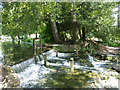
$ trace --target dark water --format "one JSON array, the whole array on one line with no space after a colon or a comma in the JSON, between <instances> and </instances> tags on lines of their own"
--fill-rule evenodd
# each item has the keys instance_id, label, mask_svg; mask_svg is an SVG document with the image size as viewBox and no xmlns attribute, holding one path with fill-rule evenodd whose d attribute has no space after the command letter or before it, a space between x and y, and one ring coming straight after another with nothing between
<instances>
[{"instance_id":1,"label":"dark water","mask_svg":"<svg viewBox=\"0 0 120 90\"><path fill-rule=\"evenodd\" d=\"M12 65L18 63L27 59L33 56L32 49L32 45L27 44L23 43L17 44L18 43L13 44L12 42L9 42L5 41L7 42L2 42L1 47L2 51L4 54L4 64L8 65Z\"/></svg>"}]
</instances>

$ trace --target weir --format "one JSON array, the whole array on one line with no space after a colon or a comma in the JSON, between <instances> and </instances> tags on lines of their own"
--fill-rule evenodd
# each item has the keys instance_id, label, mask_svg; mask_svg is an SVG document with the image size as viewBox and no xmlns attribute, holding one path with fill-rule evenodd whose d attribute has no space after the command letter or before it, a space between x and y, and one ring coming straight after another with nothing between
<instances>
[{"instance_id":1,"label":"weir","mask_svg":"<svg viewBox=\"0 0 120 90\"><path fill-rule=\"evenodd\" d=\"M36 56L37 60L37 63L41 65L44 65L45 61L44 60L45 56L44 58L45 55L47 59L46 61L47 65L56 66L66 67L70 68L70 60L68 59L72 58L70 57L75 58L74 55L74 53L65 53L55 52L57 51L53 49L51 50L50 50L42 54L43 55ZM84 70L88 69L90 70L93 69L100 69L101 65L107 64L104 62L98 62L94 61L94 58L92 57L88 54L87 53L88 57L88 58L83 61L87 61L86 62L85 64L82 64L81 59L78 59L78 60L74 62L74 68L77 69L86 69ZM24 71L24 69L28 68L31 64L35 64L34 59L35 58L30 58L32 59L29 59L18 64L14 65L13 66L13 67L15 71L16 72L18 73ZM59 57L56 57L56 53L57 55ZM90 65L92 64L93 66ZM40 60L39 58L40 56Z\"/></svg>"},{"instance_id":2,"label":"weir","mask_svg":"<svg viewBox=\"0 0 120 90\"><path fill-rule=\"evenodd\" d=\"M32 58L30 59L29 59L18 64L12 66L16 73L21 72L25 69L29 67L31 63L32 65L34 63L34 59Z\"/></svg>"},{"instance_id":3,"label":"weir","mask_svg":"<svg viewBox=\"0 0 120 90\"><path fill-rule=\"evenodd\" d=\"M3 54L1 50L0 51L0 65L4 64L3 63L4 54Z\"/></svg>"},{"instance_id":4,"label":"weir","mask_svg":"<svg viewBox=\"0 0 120 90\"><path fill-rule=\"evenodd\" d=\"M45 81L37 82L37 79L44 80L42 79L47 79L46 74L48 73L55 72L57 71L49 68L50 67L45 67L44 64L44 55L48 56L47 57L47 65L59 67L67 67L69 70L70 73L70 69L71 70L73 74L74 73L74 69L82 70L86 71L90 70L88 71L97 72L102 72L100 73L106 72L107 74L107 69L103 69L105 68L102 66L107 64L107 62L98 62L94 61L94 58L88 54L87 55L87 59L85 59L86 61L87 62L93 65L92 67L89 67L89 65L83 66L82 62L80 62L81 58L80 61L78 58L77 62L75 59L73 63L70 63L70 58L75 58L74 55L74 53L65 53L55 52L57 51L53 49L51 50L50 50L46 52L45 52L41 55L39 55L41 59L42 60L40 60L37 55L37 62L35 65L34 58L29 59L18 64L12 66L20 79L21 83L20 86L23 87L30 87L28 88L32 87L37 84L38 85L40 85L37 87L45 87L43 86L42 86L44 82ZM103 83L103 81L100 81L100 83ZM102 87L100 86L98 85L98 87ZM57 58L56 56L57 53ZM71 69L70 68L71 65Z\"/></svg>"}]
</instances>

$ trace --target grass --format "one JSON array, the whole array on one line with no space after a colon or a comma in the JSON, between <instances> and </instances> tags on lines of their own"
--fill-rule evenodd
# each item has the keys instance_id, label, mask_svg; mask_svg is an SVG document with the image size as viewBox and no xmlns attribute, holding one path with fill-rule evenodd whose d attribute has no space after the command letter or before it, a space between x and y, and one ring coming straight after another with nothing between
<instances>
[{"instance_id":1,"label":"grass","mask_svg":"<svg viewBox=\"0 0 120 90\"><path fill-rule=\"evenodd\" d=\"M74 52L74 48L69 48L69 47L65 45L66 46L57 46L53 48L59 52L65 53L69 52L73 53L71 52Z\"/></svg>"},{"instance_id":2,"label":"grass","mask_svg":"<svg viewBox=\"0 0 120 90\"><path fill-rule=\"evenodd\" d=\"M49 87L50 88L86 88L91 85L90 84L90 83L86 81L88 81L92 79L89 75L90 74L87 74L92 72L88 72L84 73L83 70L75 70L74 73L70 73L69 69L64 67L56 67L50 66L48 67L53 69L57 71L52 73L51 73L46 76L49 76L45 84L45 86Z\"/></svg>"}]
</instances>

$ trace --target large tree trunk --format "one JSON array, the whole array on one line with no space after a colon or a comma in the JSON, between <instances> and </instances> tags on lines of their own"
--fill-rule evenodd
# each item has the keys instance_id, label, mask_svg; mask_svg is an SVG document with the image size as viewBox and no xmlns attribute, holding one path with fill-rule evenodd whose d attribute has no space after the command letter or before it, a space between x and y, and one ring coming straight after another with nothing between
<instances>
[{"instance_id":1,"label":"large tree trunk","mask_svg":"<svg viewBox=\"0 0 120 90\"><path fill-rule=\"evenodd\" d=\"M79 41L79 36L78 38L79 33L79 29L78 29L77 25L72 26L75 28L71 31L74 31L72 32L73 36L72 41L73 39L74 44L75 43Z\"/></svg>"},{"instance_id":2,"label":"large tree trunk","mask_svg":"<svg viewBox=\"0 0 120 90\"><path fill-rule=\"evenodd\" d=\"M56 22L51 20L51 27L54 39L55 43L60 43L60 39L57 27Z\"/></svg>"},{"instance_id":3,"label":"large tree trunk","mask_svg":"<svg viewBox=\"0 0 120 90\"><path fill-rule=\"evenodd\" d=\"M79 40L79 36L78 38L79 34L79 24L78 26L76 18L77 17L73 16L73 22L72 35L72 39L74 43L78 42Z\"/></svg>"}]
</instances>

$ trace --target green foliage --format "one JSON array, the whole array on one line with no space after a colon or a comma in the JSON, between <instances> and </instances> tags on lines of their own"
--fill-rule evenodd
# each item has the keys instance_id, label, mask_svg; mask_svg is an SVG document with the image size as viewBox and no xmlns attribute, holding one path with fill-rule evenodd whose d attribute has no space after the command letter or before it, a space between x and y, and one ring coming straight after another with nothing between
<instances>
[{"instance_id":1,"label":"green foliage","mask_svg":"<svg viewBox=\"0 0 120 90\"><path fill-rule=\"evenodd\" d=\"M54 41L52 33L51 28L50 22L46 22L45 25L46 27L39 32L41 33L39 33L41 38L44 42L51 43Z\"/></svg>"},{"instance_id":2,"label":"green foliage","mask_svg":"<svg viewBox=\"0 0 120 90\"><path fill-rule=\"evenodd\" d=\"M31 42L33 42L33 38L29 37L25 37L27 38L23 38L22 41L29 42L33 43Z\"/></svg>"},{"instance_id":3,"label":"green foliage","mask_svg":"<svg viewBox=\"0 0 120 90\"><path fill-rule=\"evenodd\" d=\"M107 43L103 43L103 45L114 47L120 47L120 43L110 41Z\"/></svg>"},{"instance_id":4,"label":"green foliage","mask_svg":"<svg viewBox=\"0 0 120 90\"><path fill-rule=\"evenodd\" d=\"M9 2L5 2L3 3L2 20L2 34L4 35L8 35L13 37L18 36L22 36L35 33L39 33L45 38L43 38L45 42L54 42L54 37L53 32L51 28L51 21L55 21L57 26L57 30L59 34L61 40L66 41L75 38L75 34L73 34L74 32L78 30L77 34L76 34L78 39L81 39L80 35L84 34L82 32L81 34L82 28L83 27L85 27L85 32L86 38L91 38L96 37L94 38L102 39L103 42L107 42L109 41L116 40L114 39L120 36L116 34L120 31L115 27L113 25L115 22L115 18L111 16L116 12L113 12L113 8L118 4L114 2L74 2L76 3L70 2L39 2L29 2L23 3L15 2L7 3ZM69 38L68 36L69 34Z\"/></svg>"},{"instance_id":5,"label":"green foliage","mask_svg":"<svg viewBox=\"0 0 120 90\"><path fill-rule=\"evenodd\" d=\"M2 23L3 29L2 28L3 35L4 35L15 36L13 37L20 35L26 35L38 32L38 26L41 25L40 18L40 12L38 12L40 8L38 8L39 3L20 3L16 2L12 3L5 2L4 4L3 2L3 8L4 6L2 14L3 19Z\"/></svg>"}]
</instances>

